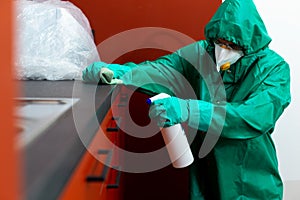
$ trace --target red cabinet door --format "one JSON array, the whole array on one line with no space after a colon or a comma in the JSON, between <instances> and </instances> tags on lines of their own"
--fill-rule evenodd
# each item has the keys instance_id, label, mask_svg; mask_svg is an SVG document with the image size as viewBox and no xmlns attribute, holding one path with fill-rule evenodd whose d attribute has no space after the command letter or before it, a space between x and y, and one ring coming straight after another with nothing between
<instances>
[{"instance_id":1,"label":"red cabinet door","mask_svg":"<svg viewBox=\"0 0 300 200\"><path fill-rule=\"evenodd\" d=\"M96 133L94 138L73 174L63 191L60 198L62 200L118 200L121 195L120 184L120 173L115 169L111 169L112 159L118 159L118 157L114 155L114 149L108 144L108 140L103 139L105 138L110 139L113 143L117 141L115 136L112 134L117 134L117 132L113 133L109 130L112 129L111 125L114 124L111 111L110 109L102 122L98 132Z\"/></svg>"}]
</instances>

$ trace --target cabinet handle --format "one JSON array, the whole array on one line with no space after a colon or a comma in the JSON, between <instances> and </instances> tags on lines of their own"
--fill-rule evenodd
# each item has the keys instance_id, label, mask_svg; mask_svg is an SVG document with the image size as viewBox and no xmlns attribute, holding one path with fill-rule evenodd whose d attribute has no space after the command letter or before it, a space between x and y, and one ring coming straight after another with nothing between
<instances>
[{"instance_id":1,"label":"cabinet handle","mask_svg":"<svg viewBox=\"0 0 300 200\"><path fill-rule=\"evenodd\" d=\"M126 107L128 105L125 103L120 103L116 106L121 107Z\"/></svg>"},{"instance_id":2,"label":"cabinet handle","mask_svg":"<svg viewBox=\"0 0 300 200\"><path fill-rule=\"evenodd\" d=\"M119 102L118 107L124 107L128 106L128 102L127 104L128 100L128 94L124 93L125 94L121 94L120 97L120 104Z\"/></svg>"},{"instance_id":3,"label":"cabinet handle","mask_svg":"<svg viewBox=\"0 0 300 200\"><path fill-rule=\"evenodd\" d=\"M112 121L119 121L115 123L115 127L109 127L105 130L108 132L118 132L119 130L119 126L117 125L121 123L121 118L119 117L112 117Z\"/></svg>"},{"instance_id":4,"label":"cabinet handle","mask_svg":"<svg viewBox=\"0 0 300 200\"><path fill-rule=\"evenodd\" d=\"M118 188L120 184L121 173L122 173L119 169L121 168L117 167L113 167L114 170L117 170L117 175L116 176L115 183L113 184L107 184L107 188L109 189L114 188Z\"/></svg>"},{"instance_id":5,"label":"cabinet handle","mask_svg":"<svg viewBox=\"0 0 300 200\"><path fill-rule=\"evenodd\" d=\"M89 182L102 182L106 179L109 169L108 164L111 162L112 158L112 150L98 150L97 154L106 154L107 156L101 173L100 176L98 176L90 175L86 177L86 181Z\"/></svg>"}]
</instances>

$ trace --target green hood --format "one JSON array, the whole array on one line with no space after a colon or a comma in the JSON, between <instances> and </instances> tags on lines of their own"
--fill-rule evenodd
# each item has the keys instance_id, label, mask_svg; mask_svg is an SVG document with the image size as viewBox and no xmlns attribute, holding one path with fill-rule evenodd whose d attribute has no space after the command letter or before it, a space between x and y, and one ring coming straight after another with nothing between
<instances>
[{"instance_id":1,"label":"green hood","mask_svg":"<svg viewBox=\"0 0 300 200\"><path fill-rule=\"evenodd\" d=\"M268 34L265 26L252 0L225 0L221 5L205 28L205 35L208 41L211 42L217 38L221 38L232 42L244 48L244 54L249 54L254 53L264 48L266 48L271 41L271 39Z\"/></svg>"}]
</instances>

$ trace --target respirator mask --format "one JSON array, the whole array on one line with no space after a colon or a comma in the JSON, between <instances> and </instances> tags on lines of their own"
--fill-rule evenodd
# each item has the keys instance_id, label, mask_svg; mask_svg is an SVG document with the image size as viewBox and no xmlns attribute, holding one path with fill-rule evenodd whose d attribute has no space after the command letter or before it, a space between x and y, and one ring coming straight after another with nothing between
<instances>
[{"instance_id":1,"label":"respirator mask","mask_svg":"<svg viewBox=\"0 0 300 200\"><path fill-rule=\"evenodd\" d=\"M236 61L244 55L242 50L240 50L230 49L225 47L221 47L220 44L213 43L215 44L215 54L217 69L218 71L222 70L226 70L230 68L230 65L234 64Z\"/></svg>"}]
</instances>

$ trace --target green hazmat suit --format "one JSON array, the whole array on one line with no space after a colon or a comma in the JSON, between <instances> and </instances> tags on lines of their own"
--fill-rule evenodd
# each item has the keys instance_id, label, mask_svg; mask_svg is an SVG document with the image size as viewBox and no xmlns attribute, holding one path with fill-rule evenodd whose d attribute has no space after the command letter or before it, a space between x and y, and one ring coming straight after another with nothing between
<instances>
[{"instance_id":1,"label":"green hazmat suit","mask_svg":"<svg viewBox=\"0 0 300 200\"><path fill-rule=\"evenodd\" d=\"M127 63L118 67L114 66L112 70L118 72L114 78L121 78L125 85L133 85L150 94L164 92L186 99L194 95L196 99L191 100L189 108L190 112L188 123L189 127L199 130L194 137L191 147L195 158L194 162L190 167L190 182L191 194L190 199L195 200L204 199L208 200L251 199L282 199L283 191L283 186L278 170L278 164L275 147L271 137L276 122L290 102L290 73L288 64L276 53L267 47L271 40L252 0L225 0L205 28L206 39L187 46L171 54L162 57L154 61L147 61L139 64ZM219 38L232 42L243 48L244 56L235 63L231 65L229 70L218 72L210 60L215 61L213 41ZM198 158L199 149L205 142L205 138L210 134L215 134L218 139L212 150L204 157ZM83 73L83 79L87 81L100 81L96 79L91 79L88 73L95 73L103 64L95 63ZM187 85L191 86L193 95L190 95ZM121 77L122 72L128 76Z\"/></svg>"}]
</instances>

